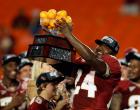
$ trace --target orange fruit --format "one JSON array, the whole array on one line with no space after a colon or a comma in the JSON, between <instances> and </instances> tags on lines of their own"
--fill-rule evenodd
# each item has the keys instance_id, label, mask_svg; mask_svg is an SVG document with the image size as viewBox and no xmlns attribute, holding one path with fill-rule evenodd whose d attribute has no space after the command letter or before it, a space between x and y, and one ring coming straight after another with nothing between
<instances>
[{"instance_id":1,"label":"orange fruit","mask_svg":"<svg viewBox=\"0 0 140 110\"><path fill-rule=\"evenodd\" d=\"M64 18L67 16L67 12L64 10L60 10L62 11L57 12L57 16Z\"/></svg>"},{"instance_id":2,"label":"orange fruit","mask_svg":"<svg viewBox=\"0 0 140 110\"><path fill-rule=\"evenodd\" d=\"M67 23L72 23L72 18L69 16L67 16L65 20L66 20Z\"/></svg>"},{"instance_id":3,"label":"orange fruit","mask_svg":"<svg viewBox=\"0 0 140 110\"><path fill-rule=\"evenodd\" d=\"M47 12L45 11L41 11L40 14L40 18L47 18Z\"/></svg>"},{"instance_id":4,"label":"orange fruit","mask_svg":"<svg viewBox=\"0 0 140 110\"><path fill-rule=\"evenodd\" d=\"M55 27L55 23L56 21L57 20L53 19L51 21L50 19L49 26L53 28Z\"/></svg>"},{"instance_id":5,"label":"orange fruit","mask_svg":"<svg viewBox=\"0 0 140 110\"><path fill-rule=\"evenodd\" d=\"M49 25L49 19L44 19L44 23L46 27L47 26Z\"/></svg>"},{"instance_id":6,"label":"orange fruit","mask_svg":"<svg viewBox=\"0 0 140 110\"><path fill-rule=\"evenodd\" d=\"M54 9L50 9L48 12L56 13L57 11Z\"/></svg>"},{"instance_id":7,"label":"orange fruit","mask_svg":"<svg viewBox=\"0 0 140 110\"><path fill-rule=\"evenodd\" d=\"M60 16L56 16L57 21L58 20L61 20L62 17Z\"/></svg>"},{"instance_id":8,"label":"orange fruit","mask_svg":"<svg viewBox=\"0 0 140 110\"><path fill-rule=\"evenodd\" d=\"M51 19L55 19L56 15L57 14L55 9L52 9L48 11L48 18Z\"/></svg>"},{"instance_id":9,"label":"orange fruit","mask_svg":"<svg viewBox=\"0 0 140 110\"><path fill-rule=\"evenodd\" d=\"M49 24L49 19L45 18L40 18L40 25L43 26L48 26Z\"/></svg>"}]
</instances>

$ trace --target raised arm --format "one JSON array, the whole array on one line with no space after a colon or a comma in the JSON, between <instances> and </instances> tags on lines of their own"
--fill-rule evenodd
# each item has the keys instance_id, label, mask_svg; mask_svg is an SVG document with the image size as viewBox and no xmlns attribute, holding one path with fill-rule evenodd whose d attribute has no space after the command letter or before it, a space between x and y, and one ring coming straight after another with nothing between
<instances>
[{"instance_id":1,"label":"raised arm","mask_svg":"<svg viewBox=\"0 0 140 110\"><path fill-rule=\"evenodd\" d=\"M106 69L106 65L102 60L98 59L94 52L87 46L84 44L79 40L72 34L70 29L68 25L65 21L63 23L59 21L58 20L56 25L60 28L61 31L73 46L81 57L85 60L86 60L86 62L92 66L95 70L101 73L105 73Z\"/></svg>"}]
</instances>

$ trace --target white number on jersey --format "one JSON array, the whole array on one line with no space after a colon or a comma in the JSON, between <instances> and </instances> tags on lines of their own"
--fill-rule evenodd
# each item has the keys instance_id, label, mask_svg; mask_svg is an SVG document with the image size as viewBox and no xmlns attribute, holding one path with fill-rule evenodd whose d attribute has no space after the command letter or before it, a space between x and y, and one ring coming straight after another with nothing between
<instances>
[{"instance_id":1,"label":"white number on jersey","mask_svg":"<svg viewBox=\"0 0 140 110\"><path fill-rule=\"evenodd\" d=\"M81 89L89 91L88 92L88 93L87 97L91 98L95 98L95 93L97 90L97 88L94 82L95 76L95 71L89 71L91 72L87 74L84 79L81 85L82 86L76 86L76 88L74 94L78 94L80 90ZM80 78L82 75L82 71L81 70L77 71L79 72L76 80L76 85L77 83L80 79Z\"/></svg>"},{"instance_id":2,"label":"white number on jersey","mask_svg":"<svg viewBox=\"0 0 140 110\"><path fill-rule=\"evenodd\" d=\"M140 110L140 95L134 95L130 97L128 101L129 109L127 110Z\"/></svg>"}]
</instances>

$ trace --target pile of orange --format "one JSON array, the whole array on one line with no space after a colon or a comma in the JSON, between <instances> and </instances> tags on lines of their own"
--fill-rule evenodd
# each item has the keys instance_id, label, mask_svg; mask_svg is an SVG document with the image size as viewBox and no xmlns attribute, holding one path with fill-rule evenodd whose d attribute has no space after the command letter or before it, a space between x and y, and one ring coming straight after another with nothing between
<instances>
[{"instance_id":1,"label":"pile of orange","mask_svg":"<svg viewBox=\"0 0 140 110\"><path fill-rule=\"evenodd\" d=\"M70 25L72 24L72 20L70 16L68 16L67 11L63 10L57 12L55 9L51 9L48 11L41 11L40 14L40 25L43 26L47 27L49 29L54 29L55 27L56 20L61 20L62 18L66 20L65 21Z\"/></svg>"}]
</instances>

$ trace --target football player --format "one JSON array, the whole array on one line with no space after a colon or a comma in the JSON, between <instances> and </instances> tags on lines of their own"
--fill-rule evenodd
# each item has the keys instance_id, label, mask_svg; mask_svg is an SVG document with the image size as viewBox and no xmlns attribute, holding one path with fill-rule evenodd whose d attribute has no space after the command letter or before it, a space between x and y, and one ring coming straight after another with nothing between
<instances>
[{"instance_id":1,"label":"football player","mask_svg":"<svg viewBox=\"0 0 140 110\"><path fill-rule=\"evenodd\" d=\"M108 36L103 37L101 40L98 39L95 41L98 46L93 50L84 44L73 35L68 25L63 18L61 21L57 21L56 25L73 46L81 57L83 57L79 61L83 66L77 71L78 75L75 81L76 88L75 89L72 110L107 110L107 105L109 102L111 98L113 91L117 84L120 79L121 74L120 71L120 65L118 61L115 56L116 56L119 50L119 45L117 41L112 37Z\"/></svg>"},{"instance_id":2,"label":"football player","mask_svg":"<svg viewBox=\"0 0 140 110\"><path fill-rule=\"evenodd\" d=\"M21 85L16 79L17 71L16 71L18 63L19 65L20 60L16 55L10 54L9 55L5 55L3 58L3 62L4 76L2 80L0 80L0 110L10 110L15 109L20 110L18 109L23 110L25 110L25 108L21 109L23 108L19 105L22 105L25 98L25 94L23 89L22 91Z\"/></svg>"},{"instance_id":3,"label":"football player","mask_svg":"<svg viewBox=\"0 0 140 110\"><path fill-rule=\"evenodd\" d=\"M56 94L56 92L57 84L63 80L64 80L64 76L62 75L58 72L53 73L51 72L47 72L45 73L41 73L37 79L36 84L36 85L38 88L37 93L38 91L38 96L35 97L35 99L34 97L30 103L28 110L62 110L64 106L68 103L68 99L65 99L61 100L56 104L53 99Z\"/></svg>"},{"instance_id":4,"label":"football player","mask_svg":"<svg viewBox=\"0 0 140 110\"><path fill-rule=\"evenodd\" d=\"M131 54L127 55L127 61L131 62L130 63L129 68L130 68L128 74L128 78L129 80L120 81L114 92L114 94L112 100L110 109L113 110L140 110L140 54L138 53L129 53Z\"/></svg>"},{"instance_id":5,"label":"football player","mask_svg":"<svg viewBox=\"0 0 140 110\"><path fill-rule=\"evenodd\" d=\"M21 59L21 61L19 65L18 64L18 69L19 73L18 76L17 76L19 81L25 81L31 78L31 71L33 64L33 63L29 61L30 60L23 58L25 59Z\"/></svg>"}]
</instances>

